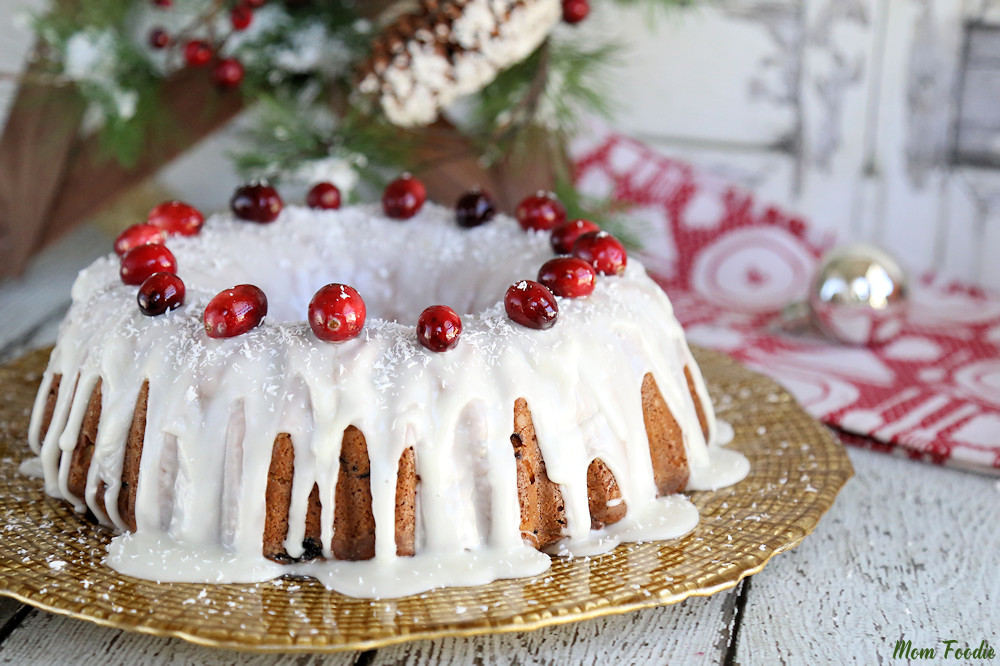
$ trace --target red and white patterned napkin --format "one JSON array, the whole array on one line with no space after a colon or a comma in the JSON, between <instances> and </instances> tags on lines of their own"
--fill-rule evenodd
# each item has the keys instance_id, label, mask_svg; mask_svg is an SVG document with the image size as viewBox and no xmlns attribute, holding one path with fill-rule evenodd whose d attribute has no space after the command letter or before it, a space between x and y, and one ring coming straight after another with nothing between
<instances>
[{"instance_id":1,"label":"red and white patterned napkin","mask_svg":"<svg viewBox=\"0 0 1000 666\"><path fill-rule=\"evenodd\" d=\"M909 320L899 338L879 348L851 347L831 342L816 335L788 333L779 327L782 307L804 298L820 255L835 243L832 237L816 237L804 219L760 203L747 191L619 135L607 134L575 148L579 189L586 194L617 199L630 205L630 217L642 222L643 261L668 293L692 343L726 352L750 367L773 377L789 389L810 413L840 431L846 442L937 463L1000 475L1000 297L969 287L925 279L913 285Z\"/></svg>"}]
</instances>

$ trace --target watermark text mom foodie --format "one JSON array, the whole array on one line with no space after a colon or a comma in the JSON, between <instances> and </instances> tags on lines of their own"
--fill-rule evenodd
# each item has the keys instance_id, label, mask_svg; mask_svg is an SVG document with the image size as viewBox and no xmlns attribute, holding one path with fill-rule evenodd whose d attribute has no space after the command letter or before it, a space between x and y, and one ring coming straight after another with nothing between
<instances>
[{"instance_id":1,"label":"watermark text mom foodie","mask_svg":"<svg viewBox=\"0 0 1000 666\"><path fill-rule=\"evenodd\" d=\"M905 659L909 660L922 659L988 660L992 660L997 656L994 648L985 640L981 641L980 645L974 648L956 640L943 640L937 645L926 647L914 647L910 640L900 639L895 643L892 656L895 659Z\"/></svg>"}]
</instances>

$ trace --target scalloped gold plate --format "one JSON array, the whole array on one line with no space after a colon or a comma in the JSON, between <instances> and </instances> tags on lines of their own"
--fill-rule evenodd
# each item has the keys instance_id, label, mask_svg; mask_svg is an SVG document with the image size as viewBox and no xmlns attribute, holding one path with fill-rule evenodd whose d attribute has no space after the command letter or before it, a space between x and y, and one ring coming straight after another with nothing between
<instances>
[{"instance_id":1,"label":"scalloped gold plate","mask_svg":"<svg viewBox=\"0 0 1000 666\"><path fill-rule=\"evenodd\" d=\"M730 446L749 456L751 476L730 489L689 494L702 515L697 529L679 541L625 544L604 556L574 559L554 558L552 568L540 577L497 581L481 587L443 589L403 598L384 600L354 599L330 592L314 580L290 577L259 584L160 584L123 576L102 564L111 533L86 521L65 503L45 496L41 482L18 474L18 463L27 456L26 429L34 396L49 350L38 350L0 369L0 593L37 607L108 626L162 636L175 636L198 644L255 651L312 652L367 649L411 640L526 630L678 602L690 596L705 596L735 586L743 577L760 571L771 557L798 544L813 529L854 471L844 450L827 429L809 417L781 387L718 353L695 350L721 418L733 424L735 439Z\"/></svg>"}]
</instances>

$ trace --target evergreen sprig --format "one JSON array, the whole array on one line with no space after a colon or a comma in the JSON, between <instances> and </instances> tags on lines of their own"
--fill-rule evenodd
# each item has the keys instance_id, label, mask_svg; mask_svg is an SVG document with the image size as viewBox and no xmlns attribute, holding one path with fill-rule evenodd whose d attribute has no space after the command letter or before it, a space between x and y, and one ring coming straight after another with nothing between
<instances>
[{"instance_id":1,"label":"evergreen sprig","mask_svg":"<svg viewBox=\"0 0 1000 666\"><path fill-rule=\"evenodd\" d=\"M353 159L355 169L362 180L377 186L384 184L384 167L406 164L409 153L406 143L392 140L400 131L383 119L366 116L352 110L339 117L318 99L305 108L295 100L280 96L263 96L258 101L253 124L242 133L245 143L253 148L232 154L236 169L244 176L280 182L284 176L295 171L302 163L337 156Z\"/></svg>"}]
</instances>

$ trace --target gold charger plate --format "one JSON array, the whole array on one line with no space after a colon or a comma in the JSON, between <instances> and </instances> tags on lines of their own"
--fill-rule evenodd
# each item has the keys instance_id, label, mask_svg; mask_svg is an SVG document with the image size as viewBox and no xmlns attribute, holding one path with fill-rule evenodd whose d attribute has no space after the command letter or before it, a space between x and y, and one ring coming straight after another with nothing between
<instances>
[{"instance_id":1,"label":"gold charger plate","mask_svg":"<svg viewBox=\"0 0 1000 666\"><path fill-rule=\"evenodd\" d=\"M570 560L555 558L551 569L540 577L497 581L481 587L447 589L391 600L362 600L331 593L312 579L286 578L259 584L158 584L121 575L101 564L112 533L87 522L64 503L45 496L40 481L19 475L18 463L27 456L26 431L32 403L49 351L40 349L0 370L0 593L36 607L117 628L184 639L199 644L256 651L309 652L367 649L416 639L520 631L678 602L690 596L705 596L735 586L743 577L760 571L771 557L798 544L816 525L854 471L841 445L773 381L750 371L718 353L695 350L719 413L736 430L732 446L750 458L751 476L730 489L690 493L702 516L695 531L678 541L623 545L603 556Z\"/></svg>"}]
</instances>

